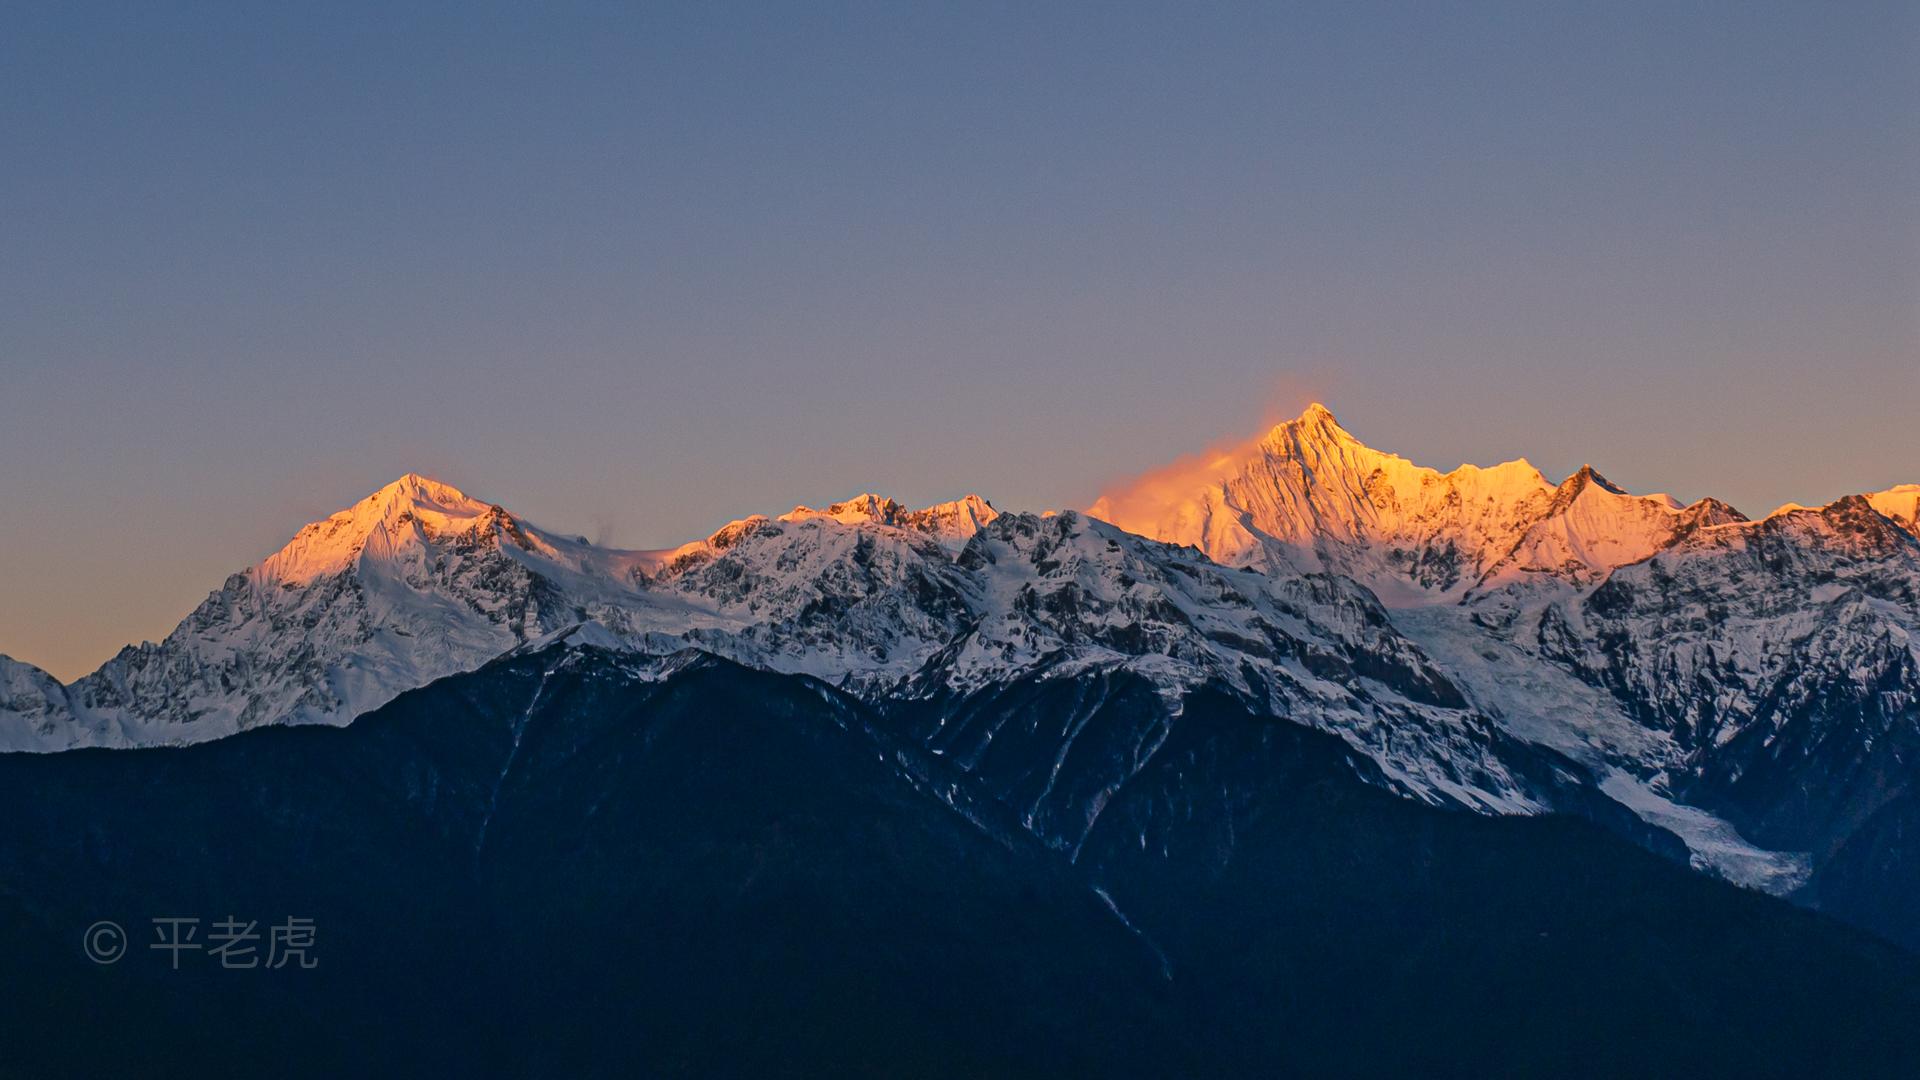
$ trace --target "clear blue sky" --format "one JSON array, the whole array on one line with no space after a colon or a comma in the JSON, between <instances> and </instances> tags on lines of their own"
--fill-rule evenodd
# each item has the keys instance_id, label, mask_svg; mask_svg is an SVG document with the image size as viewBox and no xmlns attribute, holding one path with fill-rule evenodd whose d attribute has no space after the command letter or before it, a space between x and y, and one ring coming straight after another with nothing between
<instances>
[{"instance_id":1,"label":"clear blue sky","mask_svg":"<svg viewBox=\"0 0 1920 1080\"><path fill-rule=\"evenodd\" d=\"M1442 5L662 5L364 6L9 4L0 53L0 651L77 676L125 641L161 635L227 573L268 554L299 526L412 469L432 473L550 525L637 547L681 542L736 516L877 489L920 502L977 490L1006 507L1085 505L1108 483L1325 399L1362 439L1440 467L1526 455L1553 474L1590 460L1629 488L1724 496L1751 512L1920 478L1920 14L1908 4L1526 4Z\"/></svg>"}]
</instances>

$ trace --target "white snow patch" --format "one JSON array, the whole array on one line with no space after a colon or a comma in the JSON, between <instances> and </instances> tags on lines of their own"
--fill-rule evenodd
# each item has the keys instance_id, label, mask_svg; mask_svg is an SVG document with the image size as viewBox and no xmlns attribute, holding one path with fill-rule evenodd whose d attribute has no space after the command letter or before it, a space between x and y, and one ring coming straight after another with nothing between
<instances>
[{"instance_id":1,"label":"white snow patch","mask_svg":"<svg viewBox=\"0 0 1920 1080\"><path fill-rule=\"evenodd\" d=\"M1642 819L1678 835L1688 845L1695 868L1706 870L1740 885L1777 895L1786 895L1804 884L1812 870L1810 852L1783 852L1764 849L1744 839L1730 824L1704 811L1673 802L1646 782L1621 771L1606 775L1600 786L1605 794L1633 810Z\"/></svg>"}]
</instances>

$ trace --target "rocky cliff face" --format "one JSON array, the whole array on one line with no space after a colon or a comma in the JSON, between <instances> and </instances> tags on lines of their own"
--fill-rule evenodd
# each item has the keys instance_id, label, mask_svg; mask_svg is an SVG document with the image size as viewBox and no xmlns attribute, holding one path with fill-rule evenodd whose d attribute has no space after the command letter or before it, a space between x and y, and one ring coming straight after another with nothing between
<instances>
[{"instance_id":1,"label":"rocky cliff face","mask_svg":"<svg viewBox=\"0 0 1920 1080\"><path fill-rule=\"evenodd\" d=\"M1643 562L1620 569L1576 603L1555 611L1542 625L1541 651L1613 694L1644 725L1671 733L1685 754L1675 770L1675 786L1687 799L1723 812L1762 843L1824 853L1913 780L1920 732L1920 542L1857 496L1817 510L1792 510L1740 527L1702 529Z\"/></svg>"}]
</instances>

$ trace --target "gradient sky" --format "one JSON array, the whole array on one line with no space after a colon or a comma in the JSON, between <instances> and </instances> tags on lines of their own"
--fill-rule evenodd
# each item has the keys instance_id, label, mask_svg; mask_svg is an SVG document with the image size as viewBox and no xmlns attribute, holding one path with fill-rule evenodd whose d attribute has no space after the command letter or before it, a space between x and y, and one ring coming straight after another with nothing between
<instances>
[{"instance_id":1,"label":"gradient sky","mask_svg":"<svg viewBox=\"0 0 1920 1080\"><path fill-rule=\"evenodd\" d=\"M1439 467L1527 456L1556 478L1589 460L1629 489L1719 495L1752 512L1920 479L1920 16L1913 4L1125 5L450 5L398 15L347 5L182 5L9 4L0 60L0 650L72 679L130 640L160 637L228 573L269 554L297 529L411 469L430 473L545 524L633 547L675 544L739 516L876 489L919 503L977 490L1005 508L1085 505L1108 483L1325 401L1362 440Z\"/></svg>"}]
</instances>

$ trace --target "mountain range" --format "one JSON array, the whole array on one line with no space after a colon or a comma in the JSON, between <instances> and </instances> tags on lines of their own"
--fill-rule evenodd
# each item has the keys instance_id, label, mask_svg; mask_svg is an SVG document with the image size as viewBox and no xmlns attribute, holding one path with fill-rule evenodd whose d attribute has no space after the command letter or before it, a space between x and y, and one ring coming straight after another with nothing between
<instances>
[{"instance_id":1,"label":"mountain range","mask_svg":"<svg viewBox=\"0 0 1920 1080\"><path fill-rule=\"evenodd\" d=\"M1914 949L1920 936L1920 484L1749 518L1722 502L1629 494L1588 466L1555 484L1524 460L1442 473L1364 446L1318 404L1247 445L1140 479L1081 512L1003 513L976 495L917 510L876 495L737 521L676 549L620 551L543 528L446 484L411 474L297 534L282 550L226 580L163 641L132 646L72 685L0 656L0 744L20 792L59 769L84 778L137 768L141 748L214 743L183 762L290 753L282 727L361 725L451 695L511 737L496 801L556 671L652 700L700 675L709 696L741 680L832 714L806 722L857 734L899 784L1009 852L1080 875L1155 966L1223 964L1225 943L1198 935L1175 912L1272 856L1251 838L1273 828L1277 794L1304 766L1435 820L1578 817L1599 835L1724 882L1791 899ZM517 714L473 688L533 678L532 700ZM1060 918L1089 894L1054 882L1046 918ZM599 705L553 724L605 724ZM496 806L473 819L486 847Z\"/></svg>"},{"instance_id":2,"label":"mountain range","mask_svg":"<svg viewBox=\"0 0 1920 1080\"><path fill-rule=\"evenodd\" d=\"M1820 915L1710 878L1567 815L1484 815L1396 796L1381 770L1341 738L1252 710L1220 689L1188 695L1178 723L1065 852L1058 817L1029 819L1036 790L1079 786L1159 712L1151 677L1127 671L1033 678L939 707L881 709L812 677L753 670L692 648L664 658L555 641L405 693L347 726L273 725L182 748L0 755L0 942L12 977L0 981L0 1071L10 1075L930 1076L1910 1076L1919 1057L1905 1028L1920 1005L1920 960ZM146 923L152 916L199 916L202 940L228 914L254 920L300 915L318 928L313 969L229 970L199 951L172 967ZM131 953L104 967L81 958L81 934L97 919L113 919L131 935ZM1053 748L1063 722L1081 728L1056 780Z\"/></svg>"}]
</instances>

